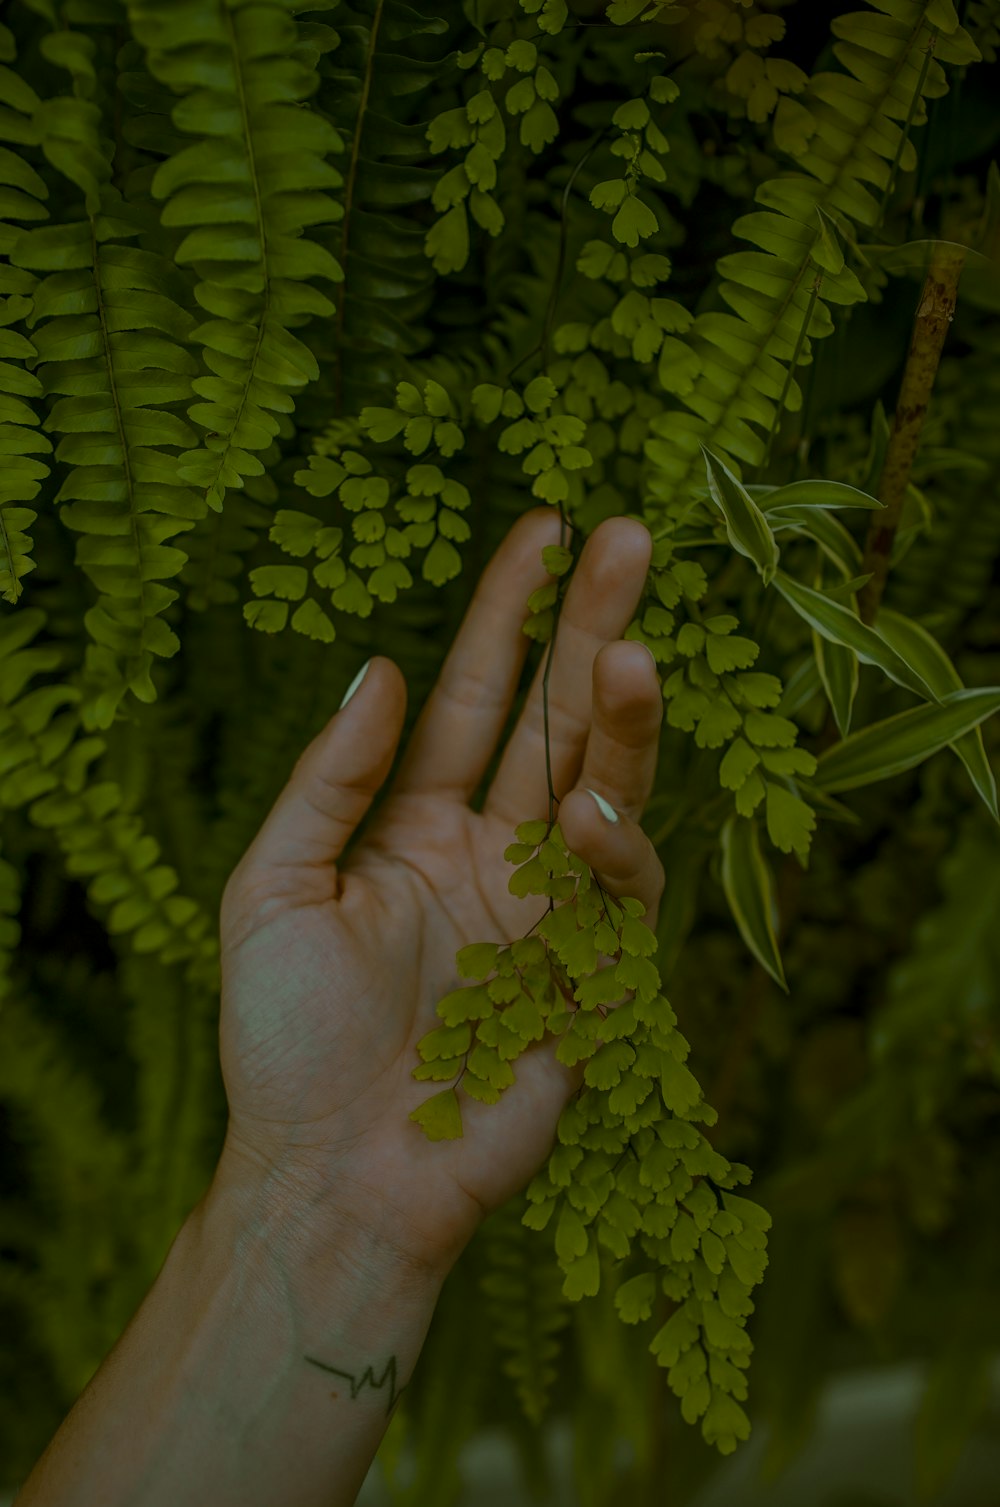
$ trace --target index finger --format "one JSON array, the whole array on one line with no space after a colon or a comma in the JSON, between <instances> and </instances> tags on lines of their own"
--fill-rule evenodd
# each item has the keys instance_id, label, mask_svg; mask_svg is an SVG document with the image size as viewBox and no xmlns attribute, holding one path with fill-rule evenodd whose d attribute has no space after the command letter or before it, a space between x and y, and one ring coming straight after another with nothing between
<instances>
[{"instance_id":1,"label":"index finger","mask_svg":"<svg viewBox=\"0 0 1000 1507\"><path fill-rule=\"evenodd\" d=\"M519 518L487 565L437 680L417 720L391 788L391 795L420 792L442 795L467 803L481 782L508 717L531 640L522 632L530 594L553 579L540 560L543 547L560 543L561 519L556 509L547 505L533 509ZM572 530L567 523L564 540L568 545Z\"/></svg>"}]
</instances>

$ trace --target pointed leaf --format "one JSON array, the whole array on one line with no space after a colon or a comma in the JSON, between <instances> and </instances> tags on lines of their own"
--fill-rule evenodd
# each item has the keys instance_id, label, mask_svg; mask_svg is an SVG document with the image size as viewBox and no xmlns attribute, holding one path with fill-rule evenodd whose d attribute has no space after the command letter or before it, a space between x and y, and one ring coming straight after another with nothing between
<instances>
[{"instance_id":1,"label":"pointed leaf","mask_svg":"<svg viewBox=\"0 0 1000 1507\"><path fill-rule=\"evenodd\" d=\"M724 825L721 836L723 887L732 913L744 942L765 969L787 993L787 987L776 936L774 888L769 868L760 850L756 822L731 816Z\"/></svg>"},{"instance_id":2,"label":"pointed leaf","mask_svg":"<svg viewBox=\"0 0 1000 1507\"><path fill-rule=\"evenodd\" d=\"M813 783L817 788L829 791L843 791L879 781L911 768L975 727L1000 708L1000 686L952 692L937 704L920 706L866 727L820 755Z\"/></svg>"},{"instance_id":3,"label":"pointed leaf","mask_svg":"<svg viewBox=\"0 0 1000 1507\"><path fill-rule=\"evenodd\" d=\"M844 483L819 479L794 482L769 491L766 496L758 497L759 504L765 512L788 506L806 506L824 508L849 507L871 509L882 509L886 505L869 494Z\"/></svg>"},{"instance_id":4,"label":"pointed leaf","mask_svg":"<svg viewBox=\"0 0 1000 1507\"><path fill-rule=\"evenodd\" d=\"M781 594L806 622L824 637L853 650L862 661L878 666L896 683L931 701L939 700L929 685L881 636L875 629L863 623L854 611L824 594L808 587L779 570L775 573L774 584Z\"/></svg>"},{"instance_id":5,"label":"pointed leaf","mask_svg":"<svg viewBox=\"0 0 1000 1507\"><path fill-rule=\"evenodd\" d=\"M715 455L702 446L702 452L708 473L711 495L725 518L727 533L734 549L754 562L766 586L775 575L779 556L778 546L763 514L747 490Z\"/></svg>"},{"instance_id":6,"label":"pointed leaf","mask_svg":"<svg viewBox=\"0 0 1000 1507\"><path fill-rule=\"evenodd\" d=\"M410 1113L409 1118L420 1125L429 1140L455 1139L464 1137L461 1112L455 1088L450 1088L433 1095Z\"/></svg>"},{"instance_id":7,"label":"pointed leaf","mask_svg":"<svg viewBox=\"0 0 1000 1507\"><path fill-rule=\"evenodd\" d=\"M912 665L939 696L944 696L955 690L964 689L963 683L949 657L938 642L922 625L886 607L881 607L878 617L878 631L894 649ZM995 819L999 821L996 783L986 755L981 728L977 727L957 738L950 746L965 766L976 790Z\"/></svg>"},{"instance_id":8,"label":"pointed leaf","mask_svg":"<svg viewBox=\"0 0 1000 1507\"><path fill-rule=\"evenodd\" d=\"M816 665L841 737L846 737L849 732L853 706L859 683L859 661L853 650L824 638L813 629L812 636Z\"/></svg>"}]
</instances>

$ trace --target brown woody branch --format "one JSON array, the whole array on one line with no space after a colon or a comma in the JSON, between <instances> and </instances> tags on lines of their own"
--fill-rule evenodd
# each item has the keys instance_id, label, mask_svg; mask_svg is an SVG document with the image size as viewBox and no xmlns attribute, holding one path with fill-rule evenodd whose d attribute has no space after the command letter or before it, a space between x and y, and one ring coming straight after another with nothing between
<instances>
[{"instance_id":1,"label":"brown woody branch","mask_svg":"<svg viewBox=\"0 0 1000 1507\"><path fill-rule=\"evenodd\" d=\"M919 302L898 401L877 494L886 510L873 515L867 536L861 573L871 577L858 594L859 615L867 625L874 621L886 585L892 549L944 341L955 309L959 280L966 255L965 247L938 241L935 245Z\"/></svg>"}]
</instances>

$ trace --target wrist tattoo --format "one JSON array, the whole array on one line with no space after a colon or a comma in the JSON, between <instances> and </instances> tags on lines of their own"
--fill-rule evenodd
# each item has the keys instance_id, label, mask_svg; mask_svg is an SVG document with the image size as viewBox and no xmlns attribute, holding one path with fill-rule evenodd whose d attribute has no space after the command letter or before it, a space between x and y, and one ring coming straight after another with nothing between
<instances>
[{"instance_id":1,"label":"wrist tattoo","mask_svg":"<svg viewBox=\"0 0 1000 1507\"><path fill-rule=\"evenodd\" d=\"M388 1380L389 1386L389 1399L386 1411L387 1416L406 1387L396 1387L396 1356L390 1357L382 1377L377 1379L370 1365L358 1378L353 1374L327 1364L311 1356L304 1356L307 1361L328 1372L344 1378L349 1384L351 1391L351 1399L356 1400L360 1391L367 1385L374 1390L382 1389ZM339 1394L333 1393L334 1398Z\"/></svg>"}]
</instances>

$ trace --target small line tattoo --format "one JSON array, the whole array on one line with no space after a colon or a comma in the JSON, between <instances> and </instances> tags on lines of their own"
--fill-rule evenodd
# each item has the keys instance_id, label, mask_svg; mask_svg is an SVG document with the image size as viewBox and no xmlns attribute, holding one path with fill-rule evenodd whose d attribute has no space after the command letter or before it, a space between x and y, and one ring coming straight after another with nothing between
<instances>
[{"instance_id":1,"label":"small line tattoo","mask_svg":"<svg viewBox=\"0 0 1000 1507\"><path fill-rule=\"evenodd\" d=\"M343 1377L350 1384L352 1400L356 1400L360 1391L367 1385L374 1390L380 1390L389 1381L389 1400L386 1412L388 1416L402 1392L406 1389L405 1385L396 1389L396 1356L390 1357L382 1377L377 1379L370 1365L358 1378L353 1374L331 1366L311 1356L304 1356L306 1360L327 1372ZM336 1397L338 1393L332 1393L331 1397Z\"/></svg>"}]
</instances>

